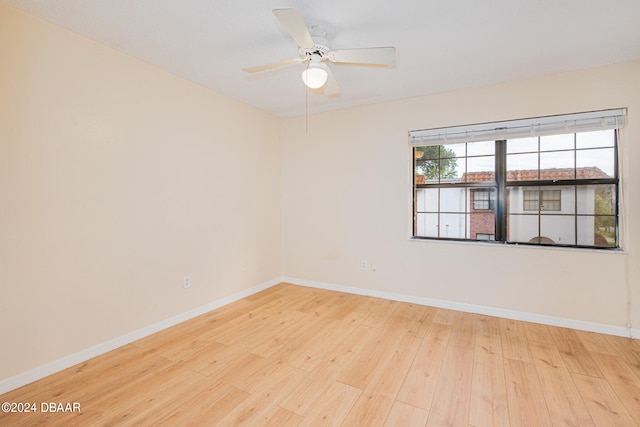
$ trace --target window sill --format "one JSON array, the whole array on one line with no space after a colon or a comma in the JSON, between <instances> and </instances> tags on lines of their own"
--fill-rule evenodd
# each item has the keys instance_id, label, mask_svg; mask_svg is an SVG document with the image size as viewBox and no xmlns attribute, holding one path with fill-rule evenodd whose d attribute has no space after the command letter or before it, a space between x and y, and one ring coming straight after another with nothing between
<instances>
[{"instance_id":1,"label":"window sill","mask_svg":"<svg viewBox=\"0 0 640 427\"><path fill-rule=\"evenodd\" d=\"M627 255L629 252L621 248L615 248L607 249L580 247L559 246L527 244L523 243L511 243L491 241L462 240L452 239L437 239L414 237L407 239L411 242L423 242L439 244L448 244L474 246L509 248L523 248L537 250L541 250L564 251L586 253L597 253L616 254Z\"/></svg>"}]
</instances>

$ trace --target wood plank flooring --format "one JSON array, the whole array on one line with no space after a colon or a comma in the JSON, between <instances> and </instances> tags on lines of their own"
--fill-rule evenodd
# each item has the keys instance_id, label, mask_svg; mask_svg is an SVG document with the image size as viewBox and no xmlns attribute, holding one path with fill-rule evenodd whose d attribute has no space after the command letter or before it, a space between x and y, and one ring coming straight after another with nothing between
<instances>
[{"instance_id":1,"label":"wood plank flooring","mask_svg":"<svg viewBox=\"0 0 640 427\"><path fill-rule=\"evenodd\" d=\"M36 413L0 413L0 426L105 426L189 425L220 426L551 426L640 426L640 341L597 334L285 284L279 285L145 338L1 396L0 402L37 403ZM79 402L81 413L42 412L42 402Z\"/></svg>"}]
</instances>

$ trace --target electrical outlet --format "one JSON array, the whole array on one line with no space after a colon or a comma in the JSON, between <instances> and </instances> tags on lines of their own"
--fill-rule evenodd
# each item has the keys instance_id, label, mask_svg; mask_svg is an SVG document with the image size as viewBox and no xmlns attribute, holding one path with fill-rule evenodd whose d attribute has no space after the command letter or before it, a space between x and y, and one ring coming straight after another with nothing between
<instances>
[{"instance_id":1,"label":"electrical outlet","mask_svg":"<svg viewBox=\"0 0 640 427\"><path fill-rule=\"evenodd\" d=\"M186 289L191 287L191 278L188 274L187 276L184 276L183 283L183 288Z\"/></svg>"},{"instance_id":2,"label":"electrical outlet","mask_svg":"<svg viewBox=\"0 0 640 427\"><path fill-rule=\"evenodd\" d=\"M366 260L361 260L360 263L360 269L364 271L368 269L368 261Z\"/></svg>"}]
</instances>

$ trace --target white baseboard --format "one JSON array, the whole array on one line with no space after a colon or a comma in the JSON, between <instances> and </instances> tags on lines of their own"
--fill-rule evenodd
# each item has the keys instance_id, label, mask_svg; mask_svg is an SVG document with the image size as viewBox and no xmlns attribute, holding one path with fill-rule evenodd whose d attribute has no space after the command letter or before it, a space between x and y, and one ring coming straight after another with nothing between
<instances>
[{"instance_id":1,"label":"white baseboard","mask_svg":"<svg viewBox=\"0 0 640 427\"><path fill-rule=\"evenodd\" d=\"M283 277L282 281L293 284L354 294L381 298L440 308L504 318L580 330L637 339L640 338L640 329L636 329L584 321L517 311L456 302L386 292L327 283L288 277Z\"/></svg>"},{"instance_id":2,"label":"white baseboard","mask_svg":"<svg viewBox=\"0 0 640 427\"><path fill-rule=\"evenodd\" d=\"M135 331L51 362L16 376L0 381L0 394L2 394L70 367L147 336L185 321L246 297L273 286L283 281L280 277L244 290L181 314L172 317Z\"/></svg>"}]
</instances>

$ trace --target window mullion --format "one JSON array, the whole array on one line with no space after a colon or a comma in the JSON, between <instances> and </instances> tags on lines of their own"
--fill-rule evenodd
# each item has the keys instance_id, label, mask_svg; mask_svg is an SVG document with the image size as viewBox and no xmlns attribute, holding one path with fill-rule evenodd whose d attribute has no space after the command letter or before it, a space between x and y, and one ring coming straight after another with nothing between
<instances>
[{"instance_id":1,"label":"window mullion","mask_svg":"<svg viewBox=\"0 0 640 427\"><path fill-rule=\"evenodd\" d=\"M507 237L506 199L507 164L506 159L506 140L497 140L495 143L495 171L496 191L495 214L495 241L506 241Z\"/></svg>"}]
</instances>

